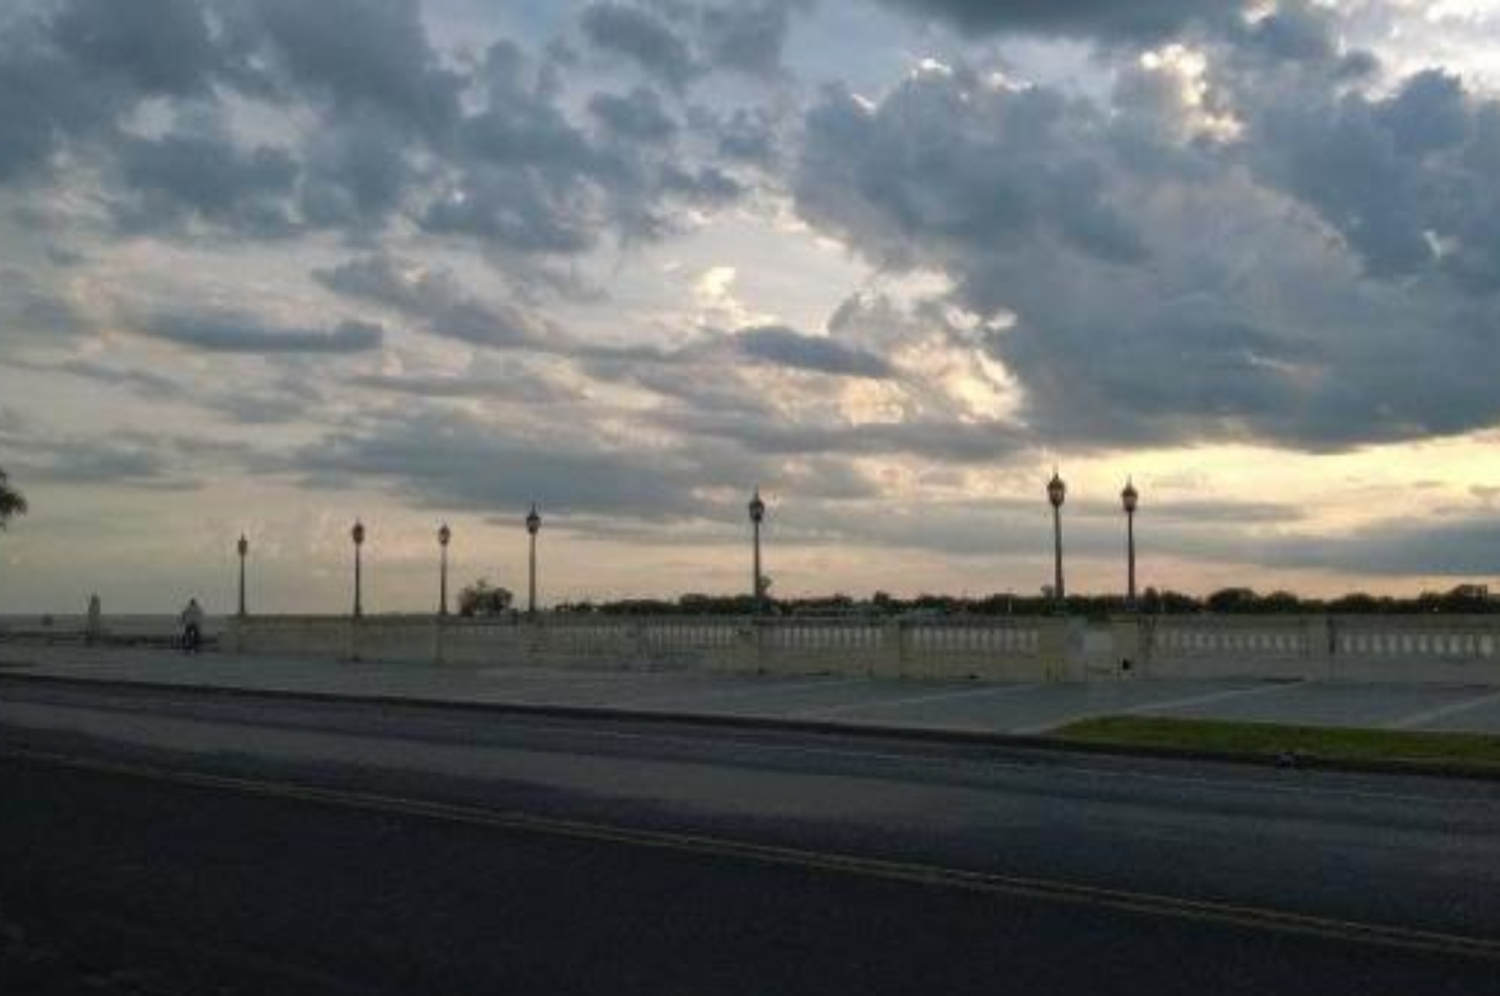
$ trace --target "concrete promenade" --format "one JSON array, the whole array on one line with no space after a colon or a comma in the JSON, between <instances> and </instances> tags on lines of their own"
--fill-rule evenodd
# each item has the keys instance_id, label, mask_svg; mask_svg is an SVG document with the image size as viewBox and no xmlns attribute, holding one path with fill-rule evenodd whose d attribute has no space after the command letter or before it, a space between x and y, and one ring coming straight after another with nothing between
<instances>
[{"instance_id":1,"label":"concrete promenade","mask_svg":"<svg viewBox=\"0 0 1500 996\"><path fill-rule=\"evenodd\" d=\"M173 651L0 644L0 674L188 685L249 690L405 698L420 702L488 703L587 708L643 713L741 717L911 729L1035 735L1082 717L1122 713L1359 727L1500 733L1500 690L1480 686L1328 683L1303 681L1157 679L1150 682L992 683L871 678L835 675L765 676L704 671L681 667L657 669L541 666L477 666L352 663L290 657L240 657L212 652L190 657Z\"/></svg>"}]
</instances>

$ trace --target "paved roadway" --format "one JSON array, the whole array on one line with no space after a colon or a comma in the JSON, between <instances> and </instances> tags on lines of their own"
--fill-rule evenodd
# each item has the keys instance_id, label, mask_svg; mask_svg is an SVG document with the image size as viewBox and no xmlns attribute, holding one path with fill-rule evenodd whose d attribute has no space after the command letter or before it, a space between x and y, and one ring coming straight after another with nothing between
<instances>
[{"instance_id":1,"label":"paved roadway","mask_svg":"<svg viewBox=\"0 0 1500 996\"><path fill-rule=\"evenodd\" d=\"M1141 760L923 743L867 734L818 735L631 720L593 721L464 712L431 705L366 706L3 681L0 693L0 973L38 972L25 951L47 949L54 972L74 972L101 993L488 993L794 994L885 993L1500 993L1500 785Z\"/></svg>"},{"instance_id":2,"label":"paved roadway","mask_svg":"<svg viewBox=\"0 0 1500 996\"><path fill-rule=\"evenodd\" d=\"M1500 732L1500 688L1476 686L1382 685L1242 680L1111 680L1073 684L991 684L969 681L934 682L825 675L761 676L687 669L593 669L514 665L492 666L344 663L322 660L206 654L192 657L172 652L33 647L0 643L0 672L270 690L388 696L423 700L595 707L651 713L679 713L807 720L853 725L1035 734L1087 716L1124 713L1402 729Z\"/></svg>"}]
</instances>

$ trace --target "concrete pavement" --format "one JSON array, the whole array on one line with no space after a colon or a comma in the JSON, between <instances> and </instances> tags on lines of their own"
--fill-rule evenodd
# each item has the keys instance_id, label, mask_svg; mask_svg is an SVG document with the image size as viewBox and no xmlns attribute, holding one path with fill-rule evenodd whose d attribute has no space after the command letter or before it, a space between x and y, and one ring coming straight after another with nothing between
<instances>
[{"instance_id":1,"label":"concrete pavement","mask_svg":"<svg viewBox=\"0 0 1500 996\"><path fill-rule=\"evenodd\" d=\"M1122 680L1075 684L1004 684L917 681L826 676L774 677L679 669L642 670L504 666L480 667L341 663L268 657L237 657L214 653L189 657L172 651L49 647L0 644L0 674L24 674L87 679L197 685L226 688L405 698L421 701L540 705L680 714L826 722L850 725L1033 735L1080 718L1119 713L1360 727L1500 733L1500 693L1485 687L1252 681Z\"/></svg>"}]
</instances>

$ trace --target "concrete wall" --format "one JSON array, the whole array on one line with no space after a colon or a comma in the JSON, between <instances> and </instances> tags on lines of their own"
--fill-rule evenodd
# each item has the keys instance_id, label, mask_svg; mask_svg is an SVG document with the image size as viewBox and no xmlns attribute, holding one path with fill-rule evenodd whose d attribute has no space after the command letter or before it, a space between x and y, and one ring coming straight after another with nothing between
<instances>
[{"instance_id":1,"label":"concrete wall","mask_svg":"<svg viewBox=\"0 0 1500 996\"><path fill-rule=\"evenodd\" d=\"M507 618L496 620L402 616L331 617L257 616L230 621L223 646L232 651L255 655L309 655L369 661L405 661L448 664L617 666L623 668L676 666L792 675L838 673L929 678L950 677L1026 681L1061 680L1069 676L1063 653L1064 619L975 620L752 619L709 617L540 616L533 620Z\"/></svg>"},{"instance_id":2,"label":"concrete wall","mask_svg":"<svg viewBox=\"0 0 1500 996\"><path fill-rule=\"evenodd\" d=\"M39 642L78 642L87 631L88 620L85 613L64 614L0 614L0 639L24 640ZM106 612L100 616L102 638L123 643L138 639L160 640L175 637L181 630L177 614L110 614ZM225 630L225 618L209 616L204 619L203 635L216 638Z\"/></svg>"},{"instance_id":3,"label":"concrete wall","mask_svg":"<svg viewBox=\"0 0 1500 996\"><path fill-rule=\"evenodd\" d=\"M1500 616L1417 615L1303 616L1201 616L1144 618L1139 623L1145 671L1151 677L1243 677L1365 682L1401 682L1500 685Z\"/></svg>"},{"instance_id":4,"label":"concrete wall","mask_svg":"<svg viewBox=\"0 0 1500 996\"><path fill-rule=\"evenodd\" d=\"M228 651L246 654L392 662L510 666L538 665L636 668L683 667L793 675L830 673L872 676L1026 682L1171 678L1239 678L1369 682L1425 682L1500 686L1500 616L1122 616L1105 623L1052 617L817 618L629 617L543 614L534 619L439 619L431 615L289 616L208 619L207 628ZM84 615L56 616L0 616L0 639L77 642L87 625ZM176 634L175 616L104 616L106 637L119 641Z\"/></svg>"}]
</instances>

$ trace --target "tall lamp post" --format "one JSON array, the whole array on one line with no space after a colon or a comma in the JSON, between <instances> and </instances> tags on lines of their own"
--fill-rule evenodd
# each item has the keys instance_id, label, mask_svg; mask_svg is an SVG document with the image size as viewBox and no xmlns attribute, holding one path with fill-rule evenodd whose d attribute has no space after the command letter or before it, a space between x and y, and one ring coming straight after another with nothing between
<instances>
[{"instance_id":1,"label":"tall lamp post","mask_svg":"<svg viewBox=\"0 0 1500 996\"><path fill-rule=\"evenodd\" d=\"M1128 478L1127 483L1121 494L1122 504L1127 520L1127 561L1128 573L1127 596L1127 608L1134 612L1137 606L1136 561L1134 531L1134 516L1137 508L1139 495L1133 484L1133 480Z\"/></svg>"},{"instance_id":2,"label":"tall lamp post","mask_svg":"<svg viewBox=\"0 0 1500 996\"><path fill-rule=\"evenodd\" d=\"M440 547L440 584L439 615L444 617L448 616L448 547L452 537L452 531L446 522L439 527L437 536Z\"/></svg>"},{"instance_id":3,"label":"tall lamp post","mask_svg":"<svg viewBox=\"0 0 1500 996\"><path fill-rule=\"evenodd\" d=\"M762 568L761 545L761 527L766 511L766 506L757 488L748 505L749 518L752 524L753 540L753 585L754 609L757 614L763 613L765 588Z\"/></svg>"},{"instance_id":4,"label":"tall lamp post","mask_svg":"<svg viewBox=\"0 0 1500 996\"><path fill-rule=\"evenodd\" d=\"M1059 608L1064 604L1065 596L1061 518L1060 511L1066 497L1066 485L1054 467L1054 473L1046 488L1048 499L1053 511L1054 537L1054 597Z\"/></svg>"},{"instance_id":5,"label":"tall lamp post","mask_svg":"<svg viewBox=\"0 0 1500 996\"><path fill-rule=\"evenodd\" d=\"M247 615L246 600L246 560L249 544L243 532L237 543L237 550L239 561L238 610L238 616L242 618Z\"/></svg>"},{"instance_id":6,"label":"tall lamp post","mask_svg":"<svg viewBox=\"0 0 1500 996\"><path fill-rule=\"evenodd\" d=\"M534 502L524 522L529 536L528 612L527 614L534 617L536 612L537 538L542 522Z\"/></svg>"},{"instance_id":7,"label":"tall lamp post","mask_svg":"<svg viewBox=\"0 0 1500 996\"><path fill-rule=\"evenodd\" d=\"M366 535L365 526L357 520L351 530L351 537L355 550L354 573L354 592L353 615L357 618L362 617L362 574L361 551Z\"/></svg>"}]
</instances>

